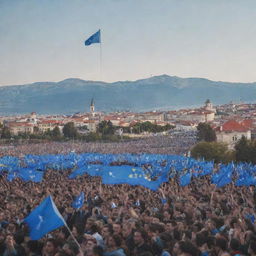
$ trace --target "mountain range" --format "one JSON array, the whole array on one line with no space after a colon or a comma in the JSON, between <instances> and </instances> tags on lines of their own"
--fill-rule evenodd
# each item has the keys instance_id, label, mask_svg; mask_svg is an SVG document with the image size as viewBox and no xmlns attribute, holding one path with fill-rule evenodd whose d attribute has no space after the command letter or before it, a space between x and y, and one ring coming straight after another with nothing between
<instances>
[{"instance_id":1,"label":"mountain range","mask_svg":"<svg viewBox=\"0 0 256 256\"><path fill-rule=\"evenodd\" d=\"M224 104L231 101L236 102L248 102L252 103L256 102L256 83L237 83L214 81L202 78L182 78L174 76L162 75L134 81L122 81L110 83L97 81L89 81L72 78L57 82L38 82L31 84L7 86L0 86L0 115L9 115L29 113L34 111L40 114L72 114L78 112L82 112L89 111L89 106L92 98L94 99L96 111L103 111L107 112L116 111L129 111L170 110L186 107L191 107L202 106L207 98L215 105Z\"/></svg>"}]
</instances>

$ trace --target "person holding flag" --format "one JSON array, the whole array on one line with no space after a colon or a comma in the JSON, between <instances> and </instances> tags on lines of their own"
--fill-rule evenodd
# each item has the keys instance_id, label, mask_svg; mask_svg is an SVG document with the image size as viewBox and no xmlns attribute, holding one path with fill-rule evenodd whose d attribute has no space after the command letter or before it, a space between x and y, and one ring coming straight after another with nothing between
<instances>
[{"instance_id":1,"label":"person holding flag","mask_svg":"<svg viewBox=\"0 0 256 256\"><path fill-rule=\"evenodd\" d=\"M58 210L51 196L48 196L45 200L30 213L24 220L24 222L28 224L29 228L29 235L32 241L33 240L38 240L42 238L43 236L56 229L60 227L65 226L69 232L72 238L80 250L81 250L80 244L78 242L70 230L64 219Z\"/></svg>"}]
</instances>

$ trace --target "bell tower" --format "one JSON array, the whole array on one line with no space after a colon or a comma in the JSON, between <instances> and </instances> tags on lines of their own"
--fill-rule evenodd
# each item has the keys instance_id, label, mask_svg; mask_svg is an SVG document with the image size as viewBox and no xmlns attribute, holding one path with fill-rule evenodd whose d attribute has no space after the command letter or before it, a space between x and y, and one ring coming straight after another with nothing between
<instances>
[{"instance_id":1,"label":"bell tower","mask_svg":"<svg viewBox=\"0 0 256 256\"><path fill-rule=\"evenodd\" d=\"M94 100L92 97L90 107L90 112L93 117L95 116L95 111Z\"/></svg>"}]
</instances>

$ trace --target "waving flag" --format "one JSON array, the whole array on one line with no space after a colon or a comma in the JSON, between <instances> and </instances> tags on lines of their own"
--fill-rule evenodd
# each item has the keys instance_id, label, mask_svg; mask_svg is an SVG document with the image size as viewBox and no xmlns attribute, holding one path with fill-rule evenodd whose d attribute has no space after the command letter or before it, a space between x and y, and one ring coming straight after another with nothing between
<instances>
[{"instance_id":1,"label":"waving flag","mask_svg":"<svg viewBox=\"0 0 256 256\"><path fill-rule=\"evenodd\" d=\"M70 179L73 179L86 173L90 175L91 176L101 176L102 166L103 165L86 165L85 167L85 165L73 171L69 176Z\"/></svg>"},{"instance_id":2,"label":"waving flag","mask_svg":"<svg viewBox=\"0 0 256 256\"><path fill-rule=\"evenodd\" d=\"M30 230L29 234L31 239L33 240L37 240L41 238L46 234L62 226L66 225L65 221L59 212L51 196L48 196L44 201L29 214L24 220L28 225Z\"/></svg>"},{"instance_id":3,"label":"waving flag","mask_svg":"<svg viewBox=\"0 0 256 256\"><path fill-rule=\"evenodd\" d=\"M102 183L105 184L121 184L125 183L131 185L140 185L148 188L152 190L157 190L163 181L162 177L156 177L156 179L151 179L150 175L144 171L141 167L123 166L109 166L103 168Z\"/></svg>"},{"instance_id":4,"label":"waving flag","mask_svg":"<svg viewBox=\"0 0 256 256\"><path fill-rule=\"evenodd\" d=\"M192 176L190 172L189 172L185 174L180 176L180 186L185 186L189 185L191 180L191 176Z\"/></svg>"},{"instance_id":5,"label":"waving flag","mask_svg":"<svg viewBox=\"0 0 256 256\"><path fill-rule=\"evenodd\" d=\"M19 176L22 180L26 181L41 182L43 178L43 174L44 174L43 172L34 170L35 169L25 168L20 168L18 171L18 178Z\"/></svg>"},{"instance_id":6,"label":"waving flag","mask_svg":"<svg viewBox=\"0 0 256 256\"><path fill-rule=\"evenodd\" d=\"M218 189L219 188L231 183L232 181L232 176L233 172L232 165L223 165L220 169L218 173L212 175L212 183L217 185Z\"/></svg>"},{"instance_id":7,"label":"waving flag","mask_svg":"<svg viewBox=\"0 0 256 256\"><path fill-rule=\"evenodd\" d=\"M7 175L7 180L11 182L16 178L18 177L16 172L12 172Z\"/></svg>"},{"instance_id":8,"label":"waving flag","mask_svg":"<svg viewBox=\"0 0 256 256\"><path fill-rule=\"evenodd\" d=\"M84 192L81 192L75 199L72 203L72 207L76 209L78 209L82 207L84 203Z\"/></svg>"},{"instance_id":9,"label":"waving flag","mask_svg":"<svg viewBox=\"0 0 256 256\"><path fill-rule=\"evenodd\" d=\"M101 32L99 29L98 31L88 38L85 42L85 46L88 46L95 43L101 43Z\"/></svg>"},{"instance_id":10,"label":"waving flag","mask_svg":"<svg viewBox=\"0 0 256 256\"><path fill-rule=\"evenodd\" d=\"M251 176L251 175L245 172L244 171L244 175L242 172L236 181L235 185L238 186L249 186L254 185L255 187L256 183L256 178L255 176Z\"/></svg>"}]
</instances>

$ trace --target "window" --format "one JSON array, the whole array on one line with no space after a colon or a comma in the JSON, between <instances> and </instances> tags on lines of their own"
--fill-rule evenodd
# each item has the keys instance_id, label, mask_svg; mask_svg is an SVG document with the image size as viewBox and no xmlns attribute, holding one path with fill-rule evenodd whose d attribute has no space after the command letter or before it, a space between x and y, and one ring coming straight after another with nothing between
<instances>
[{"instance_id":1,"label":"window","mask_svg":"<svg viewBox=\"0 0 256 256\"><path fill-rule=\"evenodd\" d=\"M232 139L234 142L238 140L237 135L234 135L232 138Z\"/></svg>"}]
</instances>

